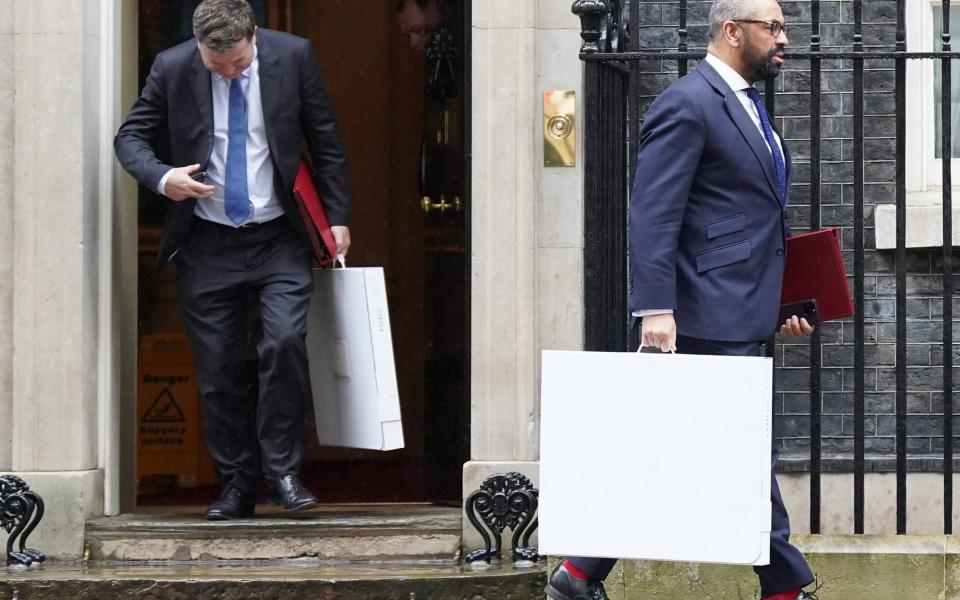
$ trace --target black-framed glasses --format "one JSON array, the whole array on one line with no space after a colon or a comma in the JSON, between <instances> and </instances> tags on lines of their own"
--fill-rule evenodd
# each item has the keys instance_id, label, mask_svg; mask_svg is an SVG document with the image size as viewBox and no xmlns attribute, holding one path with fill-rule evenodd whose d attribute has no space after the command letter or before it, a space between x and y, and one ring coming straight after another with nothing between
<instances>
[{"instance_id":1,"label":"black-framed glasses","mask_svg":"<svg viewBox=\"0 0 960 600\"><path fill-rule=\"evenodd\" d=\"M734 22L741 23L750 23L763 25L774 38L779 37L781 33L787 34L787 27L785 24L775 20L763 20L741 19L735 19Z\"/></svg>"}]
</instances>

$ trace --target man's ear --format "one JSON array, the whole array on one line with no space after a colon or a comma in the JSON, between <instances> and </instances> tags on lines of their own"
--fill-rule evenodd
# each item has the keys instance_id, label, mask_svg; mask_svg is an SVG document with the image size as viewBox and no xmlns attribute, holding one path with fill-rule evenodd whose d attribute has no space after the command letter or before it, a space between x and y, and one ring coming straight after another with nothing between
<instances>
[{"instance_id":1,"label":"man's ear","mask_svg":"<svg viewBox=\"0 0 960 600\"><path fill-rule=\"evenodd\" d=\"M741 40L741 31L738 25L731 21L724 22L723 28L724 36L728 44L732 47L739 47Z\"/></svg>"}]
</instances>

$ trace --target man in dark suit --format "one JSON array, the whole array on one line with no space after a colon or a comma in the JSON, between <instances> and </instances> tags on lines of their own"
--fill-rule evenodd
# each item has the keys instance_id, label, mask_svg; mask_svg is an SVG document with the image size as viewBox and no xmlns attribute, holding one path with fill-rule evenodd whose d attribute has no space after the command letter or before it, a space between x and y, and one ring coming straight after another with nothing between
<instances>
[{"instance_id":1,"label":"man in dark suit","mask_svg":"<svg viewBox=\"0 0 960 600\"><path fill-rule=\"evenodd\" d=\"M645 346L684 353L747 356L761 356L762 345L777 326L788 224L786 209L790 176L790 155L752 84L778 76L788 40L782 11L775 0L716 0L711 7L708 55L694 72L670 85L649 108L641 132L641 147L630 209L631 311L642 320L642 341ZM772 520L770 565L755 568L760 580L761 597L766 600L803 600L815 597L802 589L815 580L802 554L789 543L789 521L774 475L772 487ZM602 582L616 562L610 559L569 558L554 571L545 590L553 600L599 600L607 598ZM806 320L793 316L780 325L780 334L792 336L813 332ZM705 490L703 502L709 502L709 490Z\"/></svg>"},{"instance_id":2,"label":"man in dark suit","mask_svg":"<svg viewBox=\"0 0 960 600\"><path fill-rule=\"evenodd\" d=\"M345 153L310 41L292 35L258 28L247 0L202 0L193 15L194 39L158 54L144 88L114 140L116 153L124 168L143 185L174 200L168 210L158 256L158 266L172 259L177 263L178 292L194 359L207 442L223 487L221 498L210 506L205 516L213 521L253 516L255 495L261 478L265 478L268 499L291 511L312 507L317 500L298 480L304 452L306 402L310 391L305 343L306 317L313 287L310 248L292 192L304 138L313 161L316 181L340 254L349 248L350 190ZM258 370L252 373L244 359L249 297L256 299L262 332L257 344Z\"/></svg>"}]
</instances>

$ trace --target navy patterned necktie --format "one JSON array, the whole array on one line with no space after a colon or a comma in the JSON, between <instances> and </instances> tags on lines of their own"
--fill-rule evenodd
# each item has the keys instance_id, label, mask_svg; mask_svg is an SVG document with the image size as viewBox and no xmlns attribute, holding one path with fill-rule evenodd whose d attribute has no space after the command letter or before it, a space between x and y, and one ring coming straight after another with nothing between
<instances>
[{"instance_id":1,"label":"navy patterned necktie","mask_svg":"<svg viewBox=\"0 0 960 600\"><path fill-rule=\"evenodd\" d=\"M748 97L752 100L757 109L765 138L773 157L776 173L778 187L781 198L786 199L786 171L784 158L771 125L769 116L757 90L752 87L746 89Z\"/></svg>"},{"instance_id":2,"label":"navy patterned necktie","mask_svg":"<svg viewBox=\"0 0 960 600\"><path fill-rule=\"evenodd\" d=\"M225 213L234 224L239 225L249 217L252 207L250 202L248 190L246 145L247 131L246 104L240 77L231 80L228 109L228 143L226 163L225 192Z\"/></svg>"}]
</instances>

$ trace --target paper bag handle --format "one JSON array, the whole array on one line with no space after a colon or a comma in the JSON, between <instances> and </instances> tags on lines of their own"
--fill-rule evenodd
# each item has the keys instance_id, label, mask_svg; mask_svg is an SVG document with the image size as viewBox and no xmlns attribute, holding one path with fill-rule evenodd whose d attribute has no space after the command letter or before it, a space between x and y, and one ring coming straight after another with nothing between
<instances>
[{"instance_id":1,"label":"paper bag handle","mask_svg":"<svg viewBox=\"0 0 960 600\"><path fill-rule=\"evenodd\" d=\"M637 351L639 354L644 347L644 345L642 339L641 340L641 341ZM675 354L675 351L671 349L670 354Z\"/></svg>"},{"instance_id":2,"label":"paper bag handle","mask_svg":"<svg viewBox=\"0 0 960 600\"><path fill-rule=\"evenodd\" d=\"M338 253L336 257L336 262L340 264L340 268L346 268L345 259L345 255L341 253Z\"/></svg>"}]
</instances>

